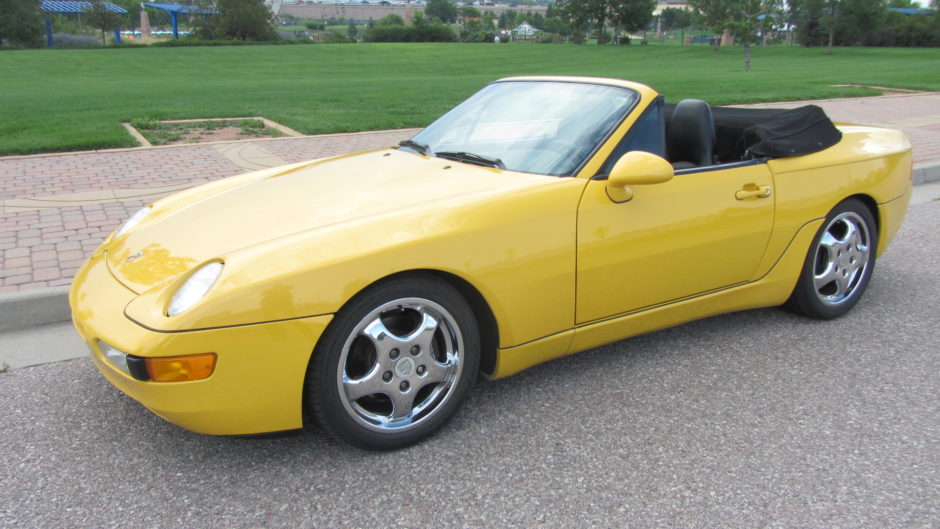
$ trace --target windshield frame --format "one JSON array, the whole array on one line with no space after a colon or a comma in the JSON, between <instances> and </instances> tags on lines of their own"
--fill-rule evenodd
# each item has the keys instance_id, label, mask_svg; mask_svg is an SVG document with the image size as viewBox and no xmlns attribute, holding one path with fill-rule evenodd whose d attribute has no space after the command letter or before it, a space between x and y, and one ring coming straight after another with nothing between
<instances>
[{"instance_id":1,"label":"windshield frame","mask_svg":"<svg viewBox=\"0 0 940 529\"><path fill-rule=\"evenodd\" d=\"M579 163L561 174L555 174L511 168L506 171L565 178L576 177L596 157L599 150L610 141L643 100L643 95L639 90L619 84L599 82L588 79L569 79L549 78L545 79L531 78L511 78L495 81L488 84L454 107L412 137L411 140L416 141L425 132L450 114L456 109L488 88L495 85L515 83L569 84L604 87L613 90L620 90L630 95L630 102L620 111L620 115L610 120L602 137L586 151ZM425 156L436 157L430 148ZM409 146L405 145L403 147L415 150ZM472 163L470 162L457 162L461 163Z\"/></svg>"}]
</instances>

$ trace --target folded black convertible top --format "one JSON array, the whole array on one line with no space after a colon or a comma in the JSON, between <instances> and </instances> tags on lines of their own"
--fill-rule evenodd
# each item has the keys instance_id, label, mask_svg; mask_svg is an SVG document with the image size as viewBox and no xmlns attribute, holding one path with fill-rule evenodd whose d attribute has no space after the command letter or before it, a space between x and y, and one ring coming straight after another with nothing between
<instances>
[{"instance_id":1,"label":"folded black convertible top","mask_svg":"<svg viewBox=\"0 0 940 529\"><path fill-rule=\"evenodd\" d=\"M749 158L798 156L817 152L832 146L841 140L842 135L821 108L815 105L807 105L796 109L786 110L769 120L746 128L743 132L743 140L746 147L745 157Z\"/></svg>"},{"instance_id":2,"label":"folded black convertible top","mask_svg":"<svg viewBox=\"0 0 940 529\"><path fill-rule=\"evenodd\" d=\"M711 107L715 124L718 159L725 163L744 159L768 157L773 158L799 156L821 151L838 143L843 136L821 108L814 104L792 109L771 109L724 107ZM667 128L674 104L665 104L665 110Z\"/></svg>"}]
</instances>

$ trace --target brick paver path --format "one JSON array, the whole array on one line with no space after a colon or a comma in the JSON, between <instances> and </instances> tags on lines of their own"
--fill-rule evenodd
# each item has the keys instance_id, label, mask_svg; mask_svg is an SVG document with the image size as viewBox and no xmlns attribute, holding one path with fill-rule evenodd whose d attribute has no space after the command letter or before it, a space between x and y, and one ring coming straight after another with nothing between
<instances>
[{"instance_id":1,"label":"brick paver path","mask_svg":"<svg viewBox=\"0 0 940 529\"><path fill-rule=\"evenodd\" d=\"M415 129L406 130L247 141L243 142L0 158L0 293L68 284L79 266L110 232L137 209L157 198L197 184L263 167L392 145L413 135ZM914 146L915 165L940 161L940 94L928 93L851 99L816 101L836 121L881 125L903 130ZM803 104L790 102L756 105L766 107L791 107Z\"/></svg>"},{"instance_id":2,"label":"brick paver path","mask_svg":"<svg viewBox=\"0 0 940 529\"><path fill-rule=\"evenodd\" d=\"M202 183L264 167L393 145L415 134L415 129L391 131L201 145L0 158L0 293L68 284L81 264L105 238L136 210L159 197Z\"/></svg>"}]
</instances>

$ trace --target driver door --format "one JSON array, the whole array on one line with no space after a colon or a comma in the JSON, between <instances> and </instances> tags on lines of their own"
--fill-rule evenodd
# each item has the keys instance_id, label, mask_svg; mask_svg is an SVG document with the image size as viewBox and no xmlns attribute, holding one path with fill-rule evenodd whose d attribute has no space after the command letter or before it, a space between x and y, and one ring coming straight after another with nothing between
<instances>
[{"instance_id":1,"label":"driver door","mask_svg":"<svg viewBox=\"0 0 940 529\"><path fill-rule=\"evenodd\" d=\"M606 180L592 180L587 186L579 206L578 223L576 324L582 324L644 309L751 281L766 248L773 223L774 208L773 179L766 163L755 161L679 171L671 180L658 184L633 186L633 199L623 203L614 203L606 193Z\"/></svg>"}]
</instances>

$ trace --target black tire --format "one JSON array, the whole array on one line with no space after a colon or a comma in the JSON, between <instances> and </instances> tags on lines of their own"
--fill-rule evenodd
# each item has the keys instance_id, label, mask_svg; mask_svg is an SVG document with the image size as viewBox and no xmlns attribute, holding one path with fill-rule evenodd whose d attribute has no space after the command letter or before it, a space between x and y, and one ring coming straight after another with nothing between
<instances>
[{"instance_id":1,"label":"black tire","mask_svg":"<svg viewBox=\"0 0 940 529\"><path fill-rule=\"evenodd\" d=\"M478 326L470 307L457 290L437 277L423 275L407 275L378 284L356 296L337 314L315 347L307 376L306 396L309 408L321 426L334 436L357 447L372 450L393 450L414 444L439 429L459 406L478 374L480 347Z\"/></svg>"},{"instance_id":2,"label":"black tire","mask_svg":"<svg viewBox=\"0 0 940 529\"><path fill-rule=\"evenodd\" d=\"M816 319L831 319L839 317L850 311L863 295L873 273L878 240L877 225L868 207L858 199L847 199L836 206L827 216L810 247L798 281L785 307L794 312Z\"/></svg>"}]
</instances>

